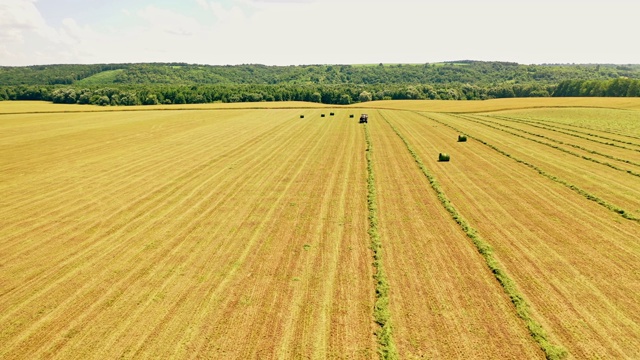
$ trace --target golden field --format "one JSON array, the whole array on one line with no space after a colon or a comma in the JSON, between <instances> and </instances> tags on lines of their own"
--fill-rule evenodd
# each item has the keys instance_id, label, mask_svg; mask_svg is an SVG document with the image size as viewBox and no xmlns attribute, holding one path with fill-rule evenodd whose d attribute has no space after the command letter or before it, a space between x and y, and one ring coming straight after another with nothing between
<instances>
[{"instance_id":1,"label":"golden field","mask_svg":"<svg viewBox=\"0 0 640 360\"><path fill-rule=\"evenodd\" d=\"M640 99L554 98L475 101L382 101L340 107L303 103L204 104L179 106L107 107L0 101L0 359L52 358L349 358L370 359L383 355L402 358L639 358L640 349ZM389 318L389 339L384 336L376 319L381 312ZM382 269L388 291L382 296L375 275ZM369 124L358 124L359 113L369 113ZM450 153L451 162L438 162L440 152ZM459 134L467 134L468 142L456 142ZM380 251L371 244L379 234Z\"/></svg>"}]
</instances>

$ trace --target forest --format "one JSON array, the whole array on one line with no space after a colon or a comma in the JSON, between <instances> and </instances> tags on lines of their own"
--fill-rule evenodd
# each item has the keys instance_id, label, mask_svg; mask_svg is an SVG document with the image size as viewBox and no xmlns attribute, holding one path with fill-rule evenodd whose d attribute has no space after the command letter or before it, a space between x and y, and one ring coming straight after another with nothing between
<instances>
[{"instance_id":1,"label":"forest","mask_svg":"<svg viewBox=\"0 0 640 360\"><path fill-rule=\"evenodd\" d=\"M518 97L581 96L640 96L640 65L584 64L558 64L528 65L506 62L458 61L452 62L425 64L318 65L272 66L253 64L217 66L179 63L105 64L81 65L48 65L17 67L0 67L0 100L45 100L57 103L69 103L106 105L137 105L232 102L287 101L306 101L330 104L347 104L374 100L403 99L477 100Z\"/></svg>"}]
</instances>

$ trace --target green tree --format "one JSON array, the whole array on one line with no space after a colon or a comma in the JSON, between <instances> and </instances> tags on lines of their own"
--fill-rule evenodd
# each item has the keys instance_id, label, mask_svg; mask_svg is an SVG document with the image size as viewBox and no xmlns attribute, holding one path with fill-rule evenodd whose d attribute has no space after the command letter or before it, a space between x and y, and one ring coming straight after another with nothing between
<instances>
[{"instance_id":1,"label":"green tree","mask_svg":"<svg viewBox=\"0 0 640 360\"><path fill-rule=\"evenodd\" d=\"M359 95L358 99L359 99L360 102L365 102L372 101L373 97L371 92L367 91L362 91Z\"/></svg>"},{"instance_id":2,"label":"green tree","mask_svg":"<svg viewBox=\"0 0 640 360\"><path fill-rule=\"evenodd\" d=\"M339 100L339 104L341 104L346 105L351 104L352 100L351 96L350 96L347 94L341 94Z\"/></svg>"},{"instance_id":3,"label":"green tree","mask_svg":"<svg viewBox=\"0 0 640 360\"><path fill-rule=\"evenodd\" d=\"M310 96L310 101L313 102L319 103L322 101L322 97L321 93L316 91L317 92L313 92Z\"/></svg>"}]
</instances>

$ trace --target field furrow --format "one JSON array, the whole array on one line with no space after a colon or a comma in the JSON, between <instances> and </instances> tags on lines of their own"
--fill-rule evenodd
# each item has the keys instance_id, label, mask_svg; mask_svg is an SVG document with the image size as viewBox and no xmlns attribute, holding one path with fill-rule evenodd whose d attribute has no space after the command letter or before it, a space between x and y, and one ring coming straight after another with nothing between
<instances>
[{"instance_id":1,"label":"field furrow","mask_svg":"<svg viewBox=\"0 0 640 360\"><path fill-rule=\"evenodd\" d=\"M437 178L453 204L475 229L493 246L496 257L513 279L530 304L532 313L556 342L566 347L572 358L633 358L640 355L639 297L640 289L640 244L637 240L639 224L621 218L565 187L539 175L533 170L472 139L465 143L456 143L458 132L422 116L405 112L384 112L389 119L407 138ZM452 156L449 163L437 163L438 152L447 152ZM443 115L438 115L439 121L461 122ZM468 128L469 133L476 131L476 127ZM549 150L541 151L546 157Z\"/></svg>"},{"instance_id":2,"label":"field furrow","mask_svg":"<svg viewBox=\"0 0 640 360\"><path fill-rule=\"evenodd\" d=\"M390 311L394 328L394 337L401 358L475 358L479 357L528 358L543 357L542 353L529 335L523 322L516 316L514 308L471 241L445 211L424 175L420 171L402 141L382 119L380 115L376 115L370 126L374 152L380 235L384 253L383 259L390 288Z\"/></svg>"}]
</instances>

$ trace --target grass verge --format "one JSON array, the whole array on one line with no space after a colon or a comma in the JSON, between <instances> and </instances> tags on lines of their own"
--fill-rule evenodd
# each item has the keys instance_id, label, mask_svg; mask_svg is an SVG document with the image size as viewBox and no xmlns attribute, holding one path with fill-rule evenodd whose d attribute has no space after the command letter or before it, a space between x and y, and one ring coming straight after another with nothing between
<instances>
[{"instance_id":1,"label":"grass verge","mask_svg":"<svg viewBox=\"0 0 640 360\"><path fill-rule=\"evenodd\" d=\"M547 359L553 360L560 359L564 359L567 355L567 351L562 347L554 344L549 340L546 332L540 323L533 319L530 313L530 308L523 296L518 290L514 282L500 266L493 254L492 248L462 216L452 204L433 175L429 171L424 164L419 156L399 130L383 117L387 123L404 143L407 149L424 175L425 175L443 207L447 210L454 220L471 240L479 252L483 257L488 267L504 290L507 295L514 306L517 314L524 322L530 334L543 351Z\"/></svg>"},{"instance_id":2,"label":"grass verge","mask_svg":"<svg viewBox=\"0 0 640 360\"><path fill-rule=\"evenodd\" d=\"M366 123L364 127L366 142L367 182L368 195L367 193L369 227L368 234L369 234L374 261L373 263L375 272L374 275L376 299L374 307L374 320L380 326L376 334L379 346L378 350L381 359L398 359L398 354L392 336L392 327L390 319L389 300L389 285L383 268L382 259L382 245L378 229L377 206L377 200L375 184L375 177L372 158L373 150L369 129Z\"/></svg>"}]
</instances>

